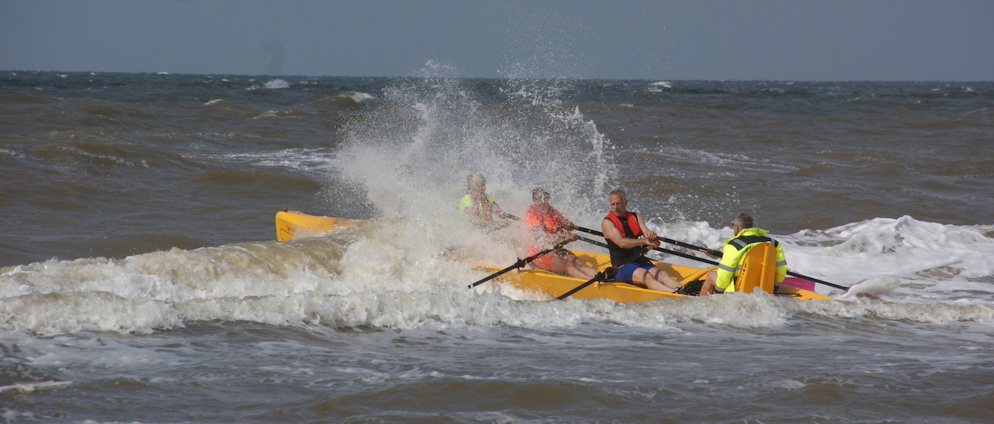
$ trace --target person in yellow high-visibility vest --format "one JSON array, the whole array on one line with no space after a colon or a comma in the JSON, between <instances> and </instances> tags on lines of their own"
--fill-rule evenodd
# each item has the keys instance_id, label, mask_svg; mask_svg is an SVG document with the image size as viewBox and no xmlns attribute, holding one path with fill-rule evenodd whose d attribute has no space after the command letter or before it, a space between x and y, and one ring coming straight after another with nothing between
<instances>
[{"instance_id":1,"label":"person in yellow high-visibility vest","mask_svg":"<svg viewBox=\"0 0 994 424\"><path fill-rule=\"evenodd\" d=\"M782 246L777 241L766 236L768 231L754 226L754 218L744 213L736 216L732 223L735 236L724 243L722 258L717 270L711 271L707 274L699 295L704 296L714 293L727 293L735 291L735 281L741 269L742 262L750 247L756 244L769 241L776 247L776 260L775 283L778 287L787 274L787 264Z\"/></svg>"},{"instance_id":2,"label":"person in yellow high-visibility vest","mask_svg":"<svg viewBox=\"0 0 994 424\"><path fill-rule=\"evenodd\" d=\"M492 196L486 192L486 180L482 173L472 173L467 178L467 190L460 200L458 212L461 219L471 222L475 227L490 230L497 230L508 226L512 220L520 219L513 215L504 213Z\"/></svg>"}]
</instances>

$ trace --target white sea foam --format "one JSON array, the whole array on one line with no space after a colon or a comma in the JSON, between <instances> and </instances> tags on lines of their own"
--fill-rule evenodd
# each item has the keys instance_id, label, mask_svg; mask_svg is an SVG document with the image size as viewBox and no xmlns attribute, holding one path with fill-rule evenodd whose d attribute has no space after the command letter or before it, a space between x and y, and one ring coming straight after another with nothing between
<instances>
[{"instance_id":1,"label":"white sea foam","mask_svg":"<svg viewBox=\"0 0 994 424\"><path fill-rule=\"evenodd\" d=\"M290 83L284 80L280 79L276 79L268 81L263 85L267 89L283 89L290 88Z\"/></svg>"},{"instance_id":2,"label":"white sea foam","mask_svg":"<svg viewBox=\"0 0 994 424\"><path fill-rule=\"evenodd\" d=\"M71 385L73 382L45 381L47 382L23 383L4 386L0 386L0 394L7 393L11 393L24 394L63 388Z\"/></svg>"},{"instance_id":3,"label":"white sea foam","mask_svg":"<svg viewBox=\"0 0 994 424\"><path fill-rule=\"evenodd\" d=\"M672 89L672 83L664 81L660 81L658 82L654 82L649 84L647 90L648 92L655 93L664 92L662 91Z\"/></svg>"},{"instance_id":4,"label":"white sea foam","mask_svg":"<svg viewBox=\"0 0 994 424\"><path fill-rule=\"evenodd\" d=\"M239 164L248 164L256 166L286 169L308 174L317 173L325 174L336 171L338 157L330 148L293 148L274 151L266 151L220 154L184 154L184 158Z\"/></svg>"},{"instance_id":5,"label":"white sea foam","mask_svg":"<svg viewBox=\"0 0 994 424\"><path fill-rule=\"evenodd\" d=\"M930 298L929 292L937 290L946 293L942 297L949 301L965 299L981 302L990 302L994 287L991 283L994 275L994 241L983 234L991 228L948 225L921 221L906 216L896 219L880 218L847 225L812 234L808 232L785 238L790 244L820 235L829 246L792 245L790 262L796 269L812 269L828 279L855 282L878 276L893 276L905 282L896 292L906 298ZM984 282L979 287L975 282Z\"/></svg>"},{"instance_id":6,"label":"white sea foam","mask_svg":"<svg viewBox=\"0 0 994 424\"><path fill-rule=\"evenodd\" d=\"M280 89L287 89L291 87L290 83L284 80L280 79L274 79L266 82L261 85L254 84L245 89L248 91L255 91L261 89L277 90ZM254 82L254 79L250 79L249 82Z\"/></svg>"},{"instance_id":7,"label":"white sea foam","mask_svg":"<svg viewBox=\"0 0 994 424\"><path fill-rule=\"evenodd\" d=\"M348 98L359 104L375 100L375 97L367 93L351 91L339 95L337 96Z\"/></svg>"},{"instance_id":8,"label":"white sea foam","mask_svg":"<svg viewBox=\"0 0 994 424\"><path fill-rule=\"evenodd\" d=\"M720 169L732 166L737 169L753 172L788 172L796 170L796 166L777 162L761 157L753 157L736 153L720 152L710 152L705 150L674 147L666 147L665 154L669 160L686 162L705 165L708 169Z\"/></svg>"}]
</instances>

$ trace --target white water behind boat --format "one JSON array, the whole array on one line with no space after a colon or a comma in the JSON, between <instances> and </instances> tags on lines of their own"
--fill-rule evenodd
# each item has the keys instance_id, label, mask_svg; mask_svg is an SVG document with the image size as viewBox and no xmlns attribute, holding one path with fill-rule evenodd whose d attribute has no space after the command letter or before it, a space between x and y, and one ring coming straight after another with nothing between
<instances>
[{"instance_id":1,"label":"white water behind boat","mask_svg":"<svg viewBox=\"0 0 994 424\"><path fill-rule=\"evenodd\" d=\"M5 113L30 117L12 128L0 156L13 179L5 187L5 216L23 217L2 246L5 267L0 268L0 343L4 350L0 388L7 421L84 421L268 421L443 419L457 421L727 421L753 417L768 422L823 421L981 422L991 414L994 320L994 213L984 208L991 158L975 153L990 137L989 84L965 97L952 86L943 96L914 84L880 85L779 84L780 94L762 87L775 83L689 83L461 80L430 66L421 80L330 79L268 84L272 80L165 75L72 75L78 86L61 87L44 75L6 78L7 84L34 88L2 97ZM737 212L750 212L784 244L792 271L846 286L863 281L887 294L825 302L738 295L620 305L604 300L554 302L505 285L465 286L485 275L460 259L467 257L509 266L518 256L516 227L490 237L466 229L452 214L469 172L485 172L489 190L509 213L523 214L534 186L549 188L555 205L581 226L598 228L609 189L623 187L657 233L712 249L731 236L728 222ZM272 213L283 208L371 220L364 226L286 243L273 242ZM932 142L933 130L949 137L941 146ZM92 397L123 401L93 406ZM819 286L818 292L839 296L842 291ZM577 241L571 248L598 250Z\"/></svg>"}]
</instances>

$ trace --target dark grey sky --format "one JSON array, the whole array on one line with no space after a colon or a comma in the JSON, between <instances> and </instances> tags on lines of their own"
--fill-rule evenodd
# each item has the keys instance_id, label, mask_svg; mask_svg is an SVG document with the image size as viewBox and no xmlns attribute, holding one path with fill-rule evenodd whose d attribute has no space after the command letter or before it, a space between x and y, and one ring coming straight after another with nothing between
<instances>
[{"instance_id":1,"label":"dark grey sky","mask_svg":"<svg viewBox=\"0 0 994 424\"><path fill-rule=\"evenodd\" d=\"M1 0L0 5L0 70L92 71L339 76L418 76L429 62L451 69L446 76L473 77L508 77L777 80L911 80L994 81L994 1L928 0L765 0L677 1L407 0L323 1L311 0Z\"/></svg>"}]
</instances>

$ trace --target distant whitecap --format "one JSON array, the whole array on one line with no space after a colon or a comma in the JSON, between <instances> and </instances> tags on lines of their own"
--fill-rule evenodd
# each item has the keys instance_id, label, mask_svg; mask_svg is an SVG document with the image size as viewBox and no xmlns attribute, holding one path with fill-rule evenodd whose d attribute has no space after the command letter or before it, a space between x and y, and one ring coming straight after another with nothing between
<instances>
[{"instance_id":1,"label":"distant whitecap","mask_svg":"<svg viewBox=\"0 0 994 424\"><path fill-rule=\"evenodd\" d=\"M264 84L264 87L268 89L283 89L290 88L290 83L284 80L280 79L275 79L269 81Z\"/></svg>"}]
</instances>

